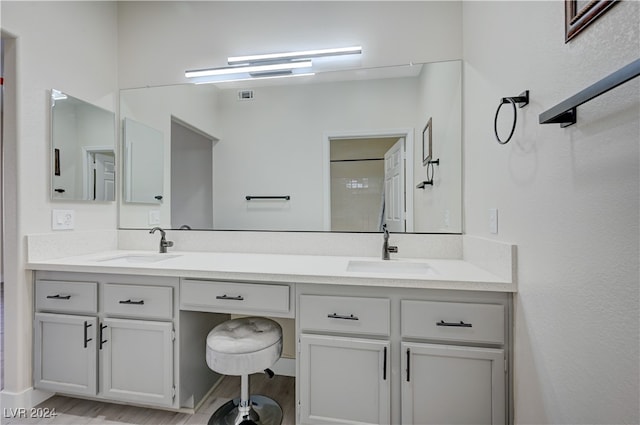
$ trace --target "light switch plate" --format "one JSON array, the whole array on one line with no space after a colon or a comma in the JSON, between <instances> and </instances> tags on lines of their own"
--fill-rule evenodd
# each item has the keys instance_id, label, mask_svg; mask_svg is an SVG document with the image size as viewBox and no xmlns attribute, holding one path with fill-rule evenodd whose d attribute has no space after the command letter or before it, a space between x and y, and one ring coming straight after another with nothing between
<instances>
[{"instance_id":1,"label":"light switch plate","mask_svg":"<svg viewBox=\"0 0 640 425\"><path fill-rule=\"evenodd\" d=\"M149 211L148 220L148 224L151 225L159 225L160 223L160 210L151 210Z\"/></svg>"},{"instance_id":2,"label":"light switch plate","mask_svg":"<svg viewBox=\"0 0 640 425\"><path fill-rule=\"evenodd\" d=\"M488 212L489 228L489 232L493 234L497 234L498 232L498 210L495 208L491 208Z\"/></svg>"},{"instance_id":3,"label":"light switch plate","mask_svg":"<svg viewBox=\"0 0 640 425\"><path fill-rule=\"evenodd\" d=\"M75 222L75 210L68 210L52 209L52 230L70 230L74 228Z\"/></svg>"}]
</instances>

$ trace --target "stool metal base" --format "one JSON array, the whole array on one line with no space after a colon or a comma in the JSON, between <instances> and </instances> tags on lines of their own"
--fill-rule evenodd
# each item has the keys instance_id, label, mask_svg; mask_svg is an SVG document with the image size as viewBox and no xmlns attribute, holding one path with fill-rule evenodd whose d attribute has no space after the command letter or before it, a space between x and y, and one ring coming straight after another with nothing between
<instances>
[{"instance_id":1,"label":"stool metal base","mask_svg":"<svg viewBox=\"0 0 640 425\"><path fill-rule=\"evenodd\" d=\"M249 418L243 418L240 414L238 408L240 402L240 398L236 398L226 403L215 411L209 420L207 425L246 425L254 423L258 425L280 425L283 417L282 410L276 401L264 396L258 395L250 395L251 409Z\"/></svg>"}]
</instances>

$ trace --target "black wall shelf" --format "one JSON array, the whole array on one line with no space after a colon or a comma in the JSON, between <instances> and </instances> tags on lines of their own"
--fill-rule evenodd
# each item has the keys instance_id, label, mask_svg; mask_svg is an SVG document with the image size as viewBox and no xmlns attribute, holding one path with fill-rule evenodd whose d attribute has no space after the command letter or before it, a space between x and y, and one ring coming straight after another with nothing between
<instances>
[{"instance_id":1,"label":"black wall shelf","mask_svg":"<svg viewBox=\"0 0 640 425\"><path fill-rule=\"evenodd\" d=\"M636 60L588 87L539 115L539 124L545 124L558 123L562 127L566 127L576 123L577 117L576 108L581 105L640 75L640 58Z\"/></svg>"}]
</instances>

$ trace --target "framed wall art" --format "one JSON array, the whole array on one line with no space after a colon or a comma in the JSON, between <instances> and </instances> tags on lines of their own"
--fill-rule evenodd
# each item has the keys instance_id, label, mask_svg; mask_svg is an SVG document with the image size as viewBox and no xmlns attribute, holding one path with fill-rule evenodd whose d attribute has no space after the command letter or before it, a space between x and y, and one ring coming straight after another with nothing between
<instances>
[{"instance_id":1,"label":"framed wall art","mask_svg":"<svg viewBox=\"0 0 640 425\"><path fill-rule=\"evenodd\" d=\"M429 162L432 156L432 118L430 117L422 133L422 151L423 165L426 166Z\"/></svg>"},{"instance_id":2,"label":"framed wall art","mask_svg":"<svg viewBox=\"0 0 640 425\"><path fill-rule=\"evenodd\" d=\"M619 1L617 0L565 0L565 43L569 41L607 11Z\"/></svg>"}]
</instances>

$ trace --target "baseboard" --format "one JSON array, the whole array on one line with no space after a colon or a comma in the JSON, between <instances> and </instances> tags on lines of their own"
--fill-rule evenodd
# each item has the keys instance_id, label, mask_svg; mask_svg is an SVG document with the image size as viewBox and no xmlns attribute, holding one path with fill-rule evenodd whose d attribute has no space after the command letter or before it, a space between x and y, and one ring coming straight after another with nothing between
<instances>
[{"instance_id":1,"label":"baseboard","mask_svg":"<svg viewBox=\"0 0 640 425\"><path fill-rule=\"evenodd\" d=\"M3 412L9 411L9 408L16 412L16 409L29 409L34 407L53 396L55 394L50 392L28 388L28 389L18 393L12 392L5 390L0 391L0 406Z\"/></svg>"},{"instance_id":2,"label":"baseboard","mask_svg":"<svg viewBox=\"0 0 640 425\"><path fill-rule=\"evenodd\" d=\"M294 358L280 358L273 367L269 368L277 375L281 375L284 376L295 377L296 365Z\"/></svg>"}]
</instances>

